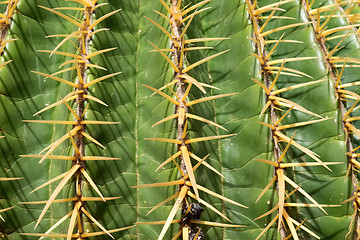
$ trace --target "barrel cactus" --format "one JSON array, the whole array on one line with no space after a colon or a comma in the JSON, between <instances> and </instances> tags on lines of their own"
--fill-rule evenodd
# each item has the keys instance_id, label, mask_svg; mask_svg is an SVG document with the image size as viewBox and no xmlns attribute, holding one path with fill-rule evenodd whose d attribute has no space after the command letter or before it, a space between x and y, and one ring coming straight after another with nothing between
<instances>
[{"instance_id":1,"label":"barrel cactus","mask_svg":"<svg viewBox=\"0 0 360 240\"><path fill-rule=\"evenodd\" d=\"M359 99L360 72L359 3L355 0L195 0L137 0L9 0L1 2L0 124L1 238L6 239L92 239L360 239L359 199Z\"/></svg>"}]
</instances>

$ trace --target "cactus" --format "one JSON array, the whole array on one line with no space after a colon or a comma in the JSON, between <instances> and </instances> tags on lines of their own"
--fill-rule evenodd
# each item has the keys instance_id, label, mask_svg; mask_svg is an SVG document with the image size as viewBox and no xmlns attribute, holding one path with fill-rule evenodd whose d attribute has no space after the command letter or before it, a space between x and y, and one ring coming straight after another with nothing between
<instances>
[{"instance_id":1,"label":"cactus","mask_svg":"<svg viewBox=\"0 0 360 240\"><path fill-rule=\"evenodd\" d=\"M359 43L359 2L354 0L196 0L140 1L126 0L26 0L7 0L0 5L1 19L0 132L0 180L15 180L1 183L1 237L5 239L33 239L41 237L115 239L357 239L360 235L359 198L359 108L360 62Z\"/></svg>"}]
</instances>

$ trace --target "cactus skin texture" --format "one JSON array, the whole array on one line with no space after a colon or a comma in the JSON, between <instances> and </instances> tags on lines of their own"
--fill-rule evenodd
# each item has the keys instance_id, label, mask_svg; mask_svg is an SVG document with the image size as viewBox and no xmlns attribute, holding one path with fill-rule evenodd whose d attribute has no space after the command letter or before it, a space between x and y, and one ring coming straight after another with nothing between
<instances>
[{"instance_id":1,"label":"cactus skin texture","mask_svg":"<svg viewBox=\"0 0 360 240\"><path fill-rule=\"evenodd\" d=\"M189 106L189 113L208 120L204 122L190 117L185 131L187 140L216 136L212 141L191 142L187 149L201 159L210 154L204 161L211 169L193 159L182 164L180 160L186 152L181 143L152 141L147 139L179 139L179 128L186 127L173 119L151 127L160 120L177 114L175 104L152 90L161 88L178 77L170 63L177 64L172 52L155 50L171 48L171 39L161 28L173 35L168 21L175 16L171 12L178 1L121 0L77 1L9 0L0 5L1 68L0 75L0 137L0 180L14 180L0 183L0 210L5 221L0 220L1 238L12 240L38 239L67 214L67 219L51 232L52 236L75 239L77 233L103 232L100 236L82 235L90 239L112 239L85 212L89 214L108 230L134 226L124 231L110 232L114 239L188 239L194 238L200 229L197 239L358 239L360 235L359 197L360 139L359 111L360 61L360 2L355 0L285 0L278 2L271 0L243 0L181 1L180 12L195 5L183 25L172 25L183 30L191 20L183 39L214 38L218 40L193 43L188 47L201 47L186 52L181 68L185 69L195 63L215 54L230 50L189 70L187 74L203 85L193 84L185 102L211 96L230 95ZM65 36L45 37L50 35L74 33L80 27L43 7L68 14L80 20L79 24L85 19L79 10L60 9L64 7L78 8L87 3L102 5L92 14L93 20L102 19L94 29L109 28L96 33L88 43L90 54L105 49L116 48L90 58L92 66L87 72L88 82L108 74L112 76L89 87L89 95L102 100L107 107L92 101L84 118L102 123L106 121L117 124L86 124L86 132L106 148L100 148L91 141L84 140L86 156L110 157L105 161L87 161L83 167L105 198L122 196L105 202L86 201L80 223L71 219L75 208L80 209L77 199L64 203L52 203L34 230L45 205L22 204L49 199L61 180L30 194L36 188L72 168L71 161L48 158L38 165L39 158L31 157L70 132L73 126L57 124L42 124L28 121L74 121L69 109L63 104L36 116L32 115L74 91L74 87L34 73L52 74L62 70L58 66L74 57L38 51L55 49ZM69 138L52 151L51 155L72 156L76 149ZM73 198L76 190L76 177L72 177L55 199ZM73 38L57 50L77 54L80 40ZM82 196L100 198L84 176ZM79 70L74 69L55 76L76 83ZM176 87L170 86L160 90L175 100ZM179 151L178 168L172 159L157 171L157 167ZM135 186L173 182L172 186L145 188ZM199 209L197 198L203 210L200 217L189 214L189 209ZM220 198L194 187L195 183L219 194ZM194 173L185 184L180 173ZM175 197L148 214L150 210L171 196ZM221 226L196 224L197 220L217 223ZM179 220L174 224L165 224L168 219ZM174 203L181 194L183 203ZM230 198L242 206L229 203ZM69 102L73 110L78 106ZM210 204L205 206L199 199ZM213 212L210 205L220 213Z\"/></svg>"}]
</instances>

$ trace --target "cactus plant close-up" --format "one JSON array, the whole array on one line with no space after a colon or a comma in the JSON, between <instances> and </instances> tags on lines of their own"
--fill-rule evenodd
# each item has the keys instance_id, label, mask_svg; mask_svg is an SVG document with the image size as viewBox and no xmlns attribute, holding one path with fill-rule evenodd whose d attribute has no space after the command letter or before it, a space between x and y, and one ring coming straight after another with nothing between
<instances>
[{"instance_id":1,"label":"cactus plant close-up","mask_svg":"<svg viewBox=\"0 0 360 240\"><path fill-rule=\"evenodd\" d=\"M329 240L360 239L360 0L44 0L0 0L0 238L6 240L55 239L159 239L203 240L208 239L280 239L325 239Z\"/></svg>"}]
</instances>

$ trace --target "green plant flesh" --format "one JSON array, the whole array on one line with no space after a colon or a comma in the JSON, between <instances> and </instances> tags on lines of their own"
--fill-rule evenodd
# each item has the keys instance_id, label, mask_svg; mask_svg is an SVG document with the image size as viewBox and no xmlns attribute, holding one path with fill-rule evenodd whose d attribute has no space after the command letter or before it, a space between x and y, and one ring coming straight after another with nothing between
<instances>
[{"instance_id":1,"label":"green plant flesh","mask_svg":"<svg viewBox=\"0 0 360 240\"><path fill-rule=\"evenodd\" d=\"M8 0L0 2L0 182L0 238L11 240L36 239L230 239L358 239L360 235L359 145L360 55L359 48L360 6L357 0L231 0L136 0Z\"/></svg>"}]
</instances>

